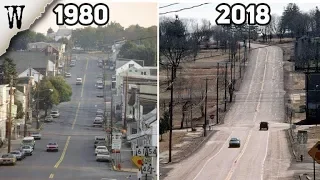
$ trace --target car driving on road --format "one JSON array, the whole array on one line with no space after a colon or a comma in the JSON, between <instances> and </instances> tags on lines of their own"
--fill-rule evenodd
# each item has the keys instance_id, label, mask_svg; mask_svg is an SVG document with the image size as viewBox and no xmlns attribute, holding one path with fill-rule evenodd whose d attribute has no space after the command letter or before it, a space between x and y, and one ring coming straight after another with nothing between
<instances>
[{"instance_id":1,"label":"car driving on road","mask_svg":"<svg viewBox=\"0 0 320 180\"><path fill-rule=\"evenodd\" d=\"M94 122L93 120L93 125L91 126L96 127L94 126L102 127L103 123L103 118L99 117L95 117Z\"/></svg>"},{"instance_id":2,"label":"car driving on road","mask_svg":"<svg viewBox=\"0 0 320 180\"><path fill-rule=\"evenodd\" d=\"M71 73L67 72L66 74L65 72L65 77L68 78L72 77L71 76Z\"/></svg>"},{"instance_id":3,"label":"car driving on road","mask_svg":"<svg viewBox=\"0 0 320 180\"><path fill-rule=\"evenodd\" d=\"M82 78L77 78L76 81L76 85L82 85Z\"/></svg>"},{"instance_id":4,"label":"car driving on road","mask_svg":"<svg viewBox=\"0 0 320 180\"><path fill-rule=\"evenodd\" d=\"M42 135L38 132L33 132L35 133L31 133L31 137L34 137L35 140L41 140Z\"/></svg>"},{"instance_id":5,"label":"car driving on road","mask_svg":"<svg viewBox=\"0 0 320 180\"><path fill-rule=\"evenodd\" d=\"M264 129L268 130L268 122L260 122L260 130Z\"/></svg>"},{"instance_id":6,"label":"car driving on road","mask_svg":"<svg viewBox=\"0 0 320 180\"><path fill-rule=\"evenodd\" d=\"M46 149L47 153L49 151L58 151L58 144L55 142L49 142L47 146L46 145Z\"/></svg>"},{"instance_id":7,"label":"car driving on road","mask_svg":"<svg viewBox=\"0 0 320 180\"><path fill-rule=\"evenodd\" d=\"M240 139L236 138L231 138L229 142L229 147L240 147Z\"/></svg>"}]
</instances>

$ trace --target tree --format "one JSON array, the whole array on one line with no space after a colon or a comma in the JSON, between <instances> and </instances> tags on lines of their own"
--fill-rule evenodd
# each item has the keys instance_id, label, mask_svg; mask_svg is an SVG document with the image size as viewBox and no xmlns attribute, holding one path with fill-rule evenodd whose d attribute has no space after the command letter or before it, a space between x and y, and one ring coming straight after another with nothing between
<instances>
[{"instance_id":1,"label":"tree","mask_svg":"<svg viewBox=\"0 0 320 180\"><path fill-rule=\"evenodd\" d=\"M50 77L49 80L56 91L58 92L59 96L59 103L64 102L70 101L71 100L72 90L71 86L68 84L66 82L64 78L60 76L56 77Z\"/></svg>"},{"instance_id":2,"label":"tree","mask_svg":"<svg viewBox=\"0 0 320 180\"><path fill-rule=\"evenodd\" d=\"M51 27L47 30L47 34L49 34L54 33L53 29Z\"/></svg>"},{"instance_id":3,"label":"tree","mask_svg":"<svg viewBox=\"0 0 320 180\"><path fill-rule=\"evenodd\" d=\"M160 141L162 141L162 134L166 133L170 126L169 121L170 117L169 119L169 113L170 112L166 111L163 113L163 117L160 118L159 130L160 136Z\"/></svg>"},{"instance_id":4,"label":"tree","mask_svg":"<svg viewBox=\"0 0 320 180\"><path fill-rule=\"evenodd\" d=\"M160 23L159 40L160 38L160 55L165 57L167 59L164 61L162 61L163 65L171 67L171 80L170 89L171 93L170 100L170 124L169 145L169 162L171 162L172 135L173 113L173 85L176 78L176 71L179 66L180 62L186 58L186 57L191 55L192 44L194 41L190 38L190 34L187 32L187 28L185 24L176 16L175 20L167 18L168 19L163 19Z\"/></svg>"},{"instance_id":5,"label":"tree","mask_svg":"<svg viewBox=\"0 0 320 180\"><path fill-rule=\"evenodd\" d=\"M71 50L72 50L73 46L73 42L70 40L64 37L62 39L61 37L58 41L58 42L66 45L66 51Z\"/></svg>"},{"instance_id":6,"label":"tree","mask_svg":"<svg viewBox=\"0 0 320 180\"><path fill-rule=\"evenodd\" d=\"M17 106L17 113L15 118L18 119L24 118L23 117L25 113L24 112L24 110L21 102L16 100L14 104Z\"/></svg>"},{"instance_id":7,"label":"tree","mask_svg":"<svg viewBox=\"0 0 320 180\"><path fill-rule=\"evenodd\" d=\"M11 75L13 78L13 86L15 86L17 81L17 77L18 77L16 69L16 64L14 63L12 59L5 57L4 60L3 64L4 80L4 84L9 84L10 82Z\"/></svg>"},{"instance_id":8,"label":"tree","mask_svg":"<svg viewBox=\"0 0 320 180\"><path fill-rule=\"evenodd\" d=\"M58 105L60 100L59 94L52 84L48 79L44 79L39 82L41 83L37 85L37 89L35 92L37 102L38 100L39 102L39 109L45 110L45 116L47 115L47 111L50 107L51 109L53 105ZM39 92L39 100L37 97Z\"/></svg>"}]
</instances>

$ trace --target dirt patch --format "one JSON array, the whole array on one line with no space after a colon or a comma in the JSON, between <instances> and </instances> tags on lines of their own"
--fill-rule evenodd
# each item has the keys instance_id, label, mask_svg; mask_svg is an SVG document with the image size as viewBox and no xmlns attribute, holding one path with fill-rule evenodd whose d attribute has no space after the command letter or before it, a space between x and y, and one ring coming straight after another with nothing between
<instances>
[{"instance_id":1,"label":"dirt patch","mask_svg":"<svg viewBox=\"0 0 320 180\"><path fill-rule=\"evenodd\" d=\"M169 130L168 132L162 135L162 142L161 140L159 144L160 148L160 153L161 153L168 150L169 148ZM177 143L178 144L182 143L183 139L185 136L187 132L173 132L172 137L172 144L174 147ZM159 138L161 138L160 136Z\"/></svg>"}]
</instances>

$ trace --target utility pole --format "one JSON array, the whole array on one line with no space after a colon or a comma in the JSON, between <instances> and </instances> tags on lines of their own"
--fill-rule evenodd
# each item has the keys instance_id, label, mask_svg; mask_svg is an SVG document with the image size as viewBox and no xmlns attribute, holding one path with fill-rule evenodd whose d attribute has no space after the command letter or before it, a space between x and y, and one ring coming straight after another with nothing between
<instances>
[{"instance_id":1,"label":"utility pole","mask_svg":"<svg viewBox=\"0 0 320 180\"><path fill-rule=\"evenodd\" d=\"M216 91L216 97L217 95L216 100L216 122L218 125L219 121L219 111L218 113L219 107L219 62L217 65L217 75L216 88L217 86Z\"/></svg>"},{"instance_id":2,"label":"utility pole","mask_svg":"<svg viewBox=\"0 0 320 180\"><path fill-rule=\"evenodd\" d=\"M241 50L240 43L238 43L239 59L239 69L240 73L239 71L240 75L240 79L241 77L241 64L242 66L241 61L241 57L240 52Z\"/></svg>"},{"instance_id":3,"label":"utility pole","mask_svg":"<svg viewBox=\"0 0 320 180\"><path fill-rule=\"evenodd\" d=\"M249 40L249 50L251 48L250 43L250 25L248 26L249 30L248 36Z\"/></svg>"},{"instance_id":4,"label":"utility pole","mask_svg":"<svg viewBox=\"0 0 320 180\"><path fill-rule=\"evenodd\" d=\"M173 85L174 73L173 75L174 71L174 66L172 63L171 72L171 85L170 92L171 90L170 94L171 92L170 101L170 121L169 142L169 160L167 161L171 162L171 158L172 144L172 137L173 121Z\"/></svg>"},{"instance_id":5,"label":"utility pole","mask_svg":"<svg viewBox=\"0 0 320 180\"><path fill-rule=\"evenodd\" d=\"M126 117L127 113L127 101L128 87L128 75L126 72L126 76L125 91L125 108L124 106L125 110L124 123L124 128L126 131L127 127Z\"/></svg>"},{"instance_id":6,"label":"utility pole","mask_svg":"<svg viewBox=\"0 0 320 180\"><path fill-rule=\"evenodd\" d=\"M9 94L10 98L9 103L9 112L8 119L9 119L8 123L9 121L8 126L8 153L10 153L11 149L11 137L12 131L11 133L12 127L12 96L14 92L13 91L13 77L11 74L10 81L10 87Z\"/></svg>"},{"instance_id":7,"label":"utility pole","mask_svg":"<svg viewBox=\"0 0 320 180\"><path fill-rule=\"evenodd\" d=\"M206 137L207 132L206 134L207 120L207 91L208 85L207 84L208 78L206 78L206 86L205 95L206 93L205 100L205 112L204 125L203 127L204 131L204 137Z\"/></svg>"},{"instance_id":8,"label":"utility pole","mask_svg":"<svg viewBox=\"0 0 320 180\"><path fill-rule=\"evenodd\" d=\"M38 130L40 127L39 112L39 108L40 110L39 105L39 99L40 85L40 74L38 74L38 79L37 94L36 104L37 102L36 106L37 118L37 123L36 126Z\"/></svg>"},{"instance_id":9,"label":"utility pole","mask_svg":"<svg viewBox=\"0 0 320 180\"><path fill-rule=\"evenodd\" d=\"M225 79L224 86L225 84L224 91L224 112L226 112L227 98L227 69L228 71L227 66L227 62L225 65Z\"/></svg>"}]
</instances>

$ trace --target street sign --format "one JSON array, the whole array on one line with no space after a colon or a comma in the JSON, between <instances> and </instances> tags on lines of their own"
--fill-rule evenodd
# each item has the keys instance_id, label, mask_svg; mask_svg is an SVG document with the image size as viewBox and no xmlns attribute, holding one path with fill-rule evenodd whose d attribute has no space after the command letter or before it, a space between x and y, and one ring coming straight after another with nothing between
<instances>
[{"instance_id":1,"label":"street sign","mask_svg":"<svg viewBox=\"0 0 320 180\"><path fill-rule=\"evenodd\" d=\"M121 149L122 139L121 141L122 133L113 133L112 136L112 149L119 150Z\"/></svg>"},{"instance_id":2,"label":"street sign","mask_svg":"<svg viewBox=\"0 0 320 180\"><path fill-rule=\"evenodd\" d=\"M137 146L136 149L136 155L139 156L145 156L146 152L145 151L145 147L143 146Z\"/></svg>"},{"instance_id":3,"label":"street sign","mask_svg":"<svg viewBox=\"0 0 320 180\"><path fill-rule=\"evenodd\" d=\"M157 157L157 147L155 146L148 146L147 148L146 146L147 152L147 156L153 157Z\"/></svg>"},{"instance_id":4,"label":"street sign","mask_svg":"<svg viewBox=\"0 0 320 180\"><path fill-rule=\"evenodd\" d=\"M144 156L157 157L157 147L155 146L137 146L136 149L136 155L139 156Z\"/></svg>"},{"instance_id":5,"label":"street sign","mask_svg":"<svg viewBox=\"0 0 320 180\"><path fill-rule=\"evenodd\" d=\"M320 141L318 141L308 152L309 155L319 164L320 164Z\"/></svg>"},{"instance_id":6,"label":"street sign","mask_svg":"<svg viewBox=\"0 0 320 180\"><path fill-rule=\"evenodd\" d=\"M153 168L151 164L143 164L141 170L143 175L144 174L152 174L153 170Z\"/></svg>"},{"instance_id":7,"label":"street sign","mask_svg":"<svg viewBox=\"0 0 320 180\"><path fill-rule=\"evenodd\" d=\"M143 164L151 164L152 162L152 158L150 157L144 157L143 160Z\"/></svg>"},{"instance_id":8,"label":"street sign","mask_svg":"<svg viewBox=\"0 0 320 180\"><path fill-rule=\"evenodd\" d=\"M143 159L142 157L138 156L133 156L131 159L134 164L140 169L142 165L144 160Z\"/></svg>"}]
</instances>

